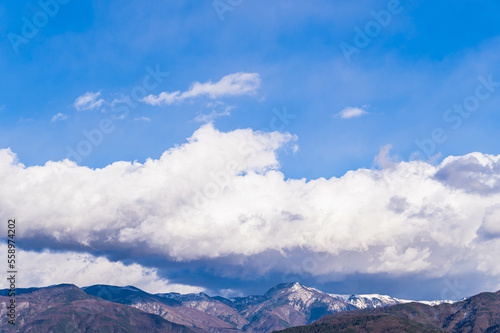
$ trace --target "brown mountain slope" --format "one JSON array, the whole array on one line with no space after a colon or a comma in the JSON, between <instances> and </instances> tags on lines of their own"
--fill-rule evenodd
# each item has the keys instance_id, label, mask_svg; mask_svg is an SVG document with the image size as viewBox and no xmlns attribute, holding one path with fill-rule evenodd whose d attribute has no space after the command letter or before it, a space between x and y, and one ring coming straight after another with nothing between
<instances>
[{"instance_id":1,"label":"brown mountain slope","mask_svg":"<svg viewBox=\"0 0 500 333\"><path fill-rule=\"evenodd\" d=\"M0 322L0 332L32 332L36 333L63 332L151 332L164 332L189 333L193 331L183 326L172 323L158 316L135 309L124 305L108 302L93 296L88 295L74 285L62 285L40 289L33 292L20 295L16 297L17 313L17 318L15 330L5 321ZM6 317L7 305L10 299L0 295L0 316Z\"/></svg>"},{"instance_id":2,"label":"brown mountain slope","mask_svg":"<svg viewBox=\"0 0 500 333\"><path fill-rule=\"evenodd\" d=\"M288 333L333 332L419 332L486 333L500 332L500 291L495 293L482 293L463 301L452 304L442 304L435 307L417 303L401 304L383 308L352 311L326 316L311 325L292 328L282 331Z\"/></svg>"},{"instance_id":3,"label":"brown mountain slope","mask_svg":"<svg viewBox=\"0 0 500 333\"><path fill-rule=\"evenodd\" d=\"M377 333L435 333L447 332L436 327L421 324L415 321L395 316L387 315L354 315L350 316L342 316L342 318L336 318L326 322L317 322L307 326L301 326L288 329L280 332L307 333L329 333L333 332L344 333L360 333L364 332Z\"/></svg>"},{"instance_id":4,"label":"brown mountain slope","mask_svg":"<svg viewBox=\"0 0 500 333\"><path fill-rule=\"evenodd\" d=\"M262 296L253 296L237 298L231 300L220 297L210 297L204 293L183 295L174 293L153 295L131 286L121 287L102 285L90 286L82 289L87 293L114 302L134 307L143 311L159 315L165 319L194 329L199 329L215 333L223 333L241 331L250 333L255 332L269 332L294 326L308 324L326 314L356 309L356 307L332 296L315 289L306 287L296 283L285 283L272 288Z\"/></svg>"}]
</instances>

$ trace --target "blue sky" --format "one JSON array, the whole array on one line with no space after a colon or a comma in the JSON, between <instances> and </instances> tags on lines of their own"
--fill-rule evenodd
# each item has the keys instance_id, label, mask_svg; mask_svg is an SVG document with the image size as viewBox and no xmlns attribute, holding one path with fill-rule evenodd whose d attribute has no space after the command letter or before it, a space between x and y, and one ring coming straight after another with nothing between
<instances>
[{"instance_id":1,"label":"blue sky","mask_svg":"<svg viewBox=\"0 0 500 333\"><path fill-rule=\"evenodd\" d=\"M236 107L229 116L214 121L221 131L249 127L255 129L267 128L272 110L286 108L297 117L285 129L299 136L301 149L297 155L283 157L284 172L291 177L340 176L348 170L369 166L380 147L389 143L394 146L393 151L406 160L415 148L414 140L428 138L433 128L446 125L442 119L443 112L473 91L479 75L496 77L496 37L500 29L493 17L498 4L491 0L479 4L462 1L451 6L444 2L402 2L403 11L393 17L390 24L359 54L353 54L351 64L346 61L338 44L344 42L353 44L354 27L363 27L372 20L369 12L387 9L387 1L350 3L345 1L296 2L292 5L279 1L272 4L244 1L232 11L225 12L221 22L212 3L184 1L158 4L154 2L69 2L26 44L19 44L19 53L14 53L6 36L11 32L20 35L24 17L31 19L40 8L35 1L3 5L3 51L0 60L2 79L1 143L3 147L11 147L26 165L44 164L47 160L60 160L66 157L66 144L74 145L83 138L81 130L93 128L102 116L99 112L76 112L72 106L75 99L84 93L101 91L103 96L129 92L144 77L146 66L158 66L170 76L152 92L185 90L194 82L218 81L225 75L237 72L257 72L263 81L256 97L231 99L226 102ZM200 126L193 120L199 112L210 112L203 107L205 100L197 99L191 103L166 107L138 106L97 149L80 164L101 167L117 160L144 160L149 157L157 157L170 146L181 143ZM498 134L494 127L498 97L494 96L483 104L477 112L435 150L445 156L478 151L494 153ZM332 116L349 106L365 108L369 114L361 118L345 121ZM50 123L51 118L59 112L70 117L62 122ZM154 120L147 124L130 120L139 116Z\"/></svg>"},{"instance_id":2,"label":"blue sky","mask_svg":"<svg viewBox=\"0 0 500 333\"><path fill-rule=\"evenodd\" d=\"M229 5L227 1L73 1L58 4L52 15L45 15L40 4L55 2L19 1L0 5L2 41L0 45L0 149L10 149L25 167L40 166L70 157L83 167L103 168L117 161L140 162L159 159L165 151L183 144L211 118L213 128L223 133L231 133L240 129L287 132L294 136L274 145L283 179L312 180L342 176L357 169L384 169L383 163L374 163L382 148L391 145L389 163L419 159L431 169L450 155L460 156L475 152L499 155L500 62L498 13L500 5L497 1L417 1L293 1L240 1ZM190 281L194 285L217 289L226 284L236 291L248 283L225 271L232 259L200 258L201 263L165 273L161 258L152 265L177 284L190 277L188 271L203 271L204 281ZM123 115L124 97L143 85L143 78L156 69L166 74L147 94L157 99L162 92L186 94L172 102L152 103L139 99ZM98 129L103 119L111 119L113 129L103 135L79 161L68 155L68 147L75 150L86 138L84 132ZM348 57L342 52L342 42L356 47L356 33L374 25L374 13L390 13L389 21L367 37L367 44ZM364 284L363 293L377 288L415 298L424 297L417 292L406 292L408 288L393 289L397 275L384 278L385 270L378 270L371 289ZM270 270L264 277L254 278L258 282L244 291L263 290L280 280L281 273ZM339 279L308 277L307 283L346 289ZM27 22L47 18L32 36L23 35ZM112 258L118 249L100 249L94 245L90 252ZM425 296L439 298L443 278L434 287ZM473 109L464 116L450 110L456 105ZM26 247L35 251L52 247L43 242ZM70 240L53 249L76 250ZM236 79L236 86L223 86L224 79ZM276 122L277 114L289 114L285 121ZM196 82L203 92L192 92ZM134 261L146 264L149 260L142 257ZM263 168L274 168L267 159ZM115 259L125 260L126 255L118 255ZM426 276L422 281L436 281Z\"/></svg>"}]
</instances>

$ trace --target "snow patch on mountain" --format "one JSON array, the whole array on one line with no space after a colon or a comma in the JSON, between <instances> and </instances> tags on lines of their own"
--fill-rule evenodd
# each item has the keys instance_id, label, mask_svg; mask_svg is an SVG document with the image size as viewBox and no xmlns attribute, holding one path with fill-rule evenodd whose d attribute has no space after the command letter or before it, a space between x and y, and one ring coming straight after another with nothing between
<instances>
[{"instance_id":1,"label":"snow patch on mountain","mask_svg":"<svg viewBox=\"0 0 500 333\"><path fill-rule=\"evenodd\" d=\"M456 302L448 300L426 301L419 301L400 299L392 297L387 295L373 294L358 294L360 295L353 294L349 295L335 294L327 294L333 297L345 301L345 302L353 305L360 309L375 308L383 307L392 305L410 303L415 302L425 304L431 306L439 305L444 303L451 304Z\"/></svg>"}]
</instances>

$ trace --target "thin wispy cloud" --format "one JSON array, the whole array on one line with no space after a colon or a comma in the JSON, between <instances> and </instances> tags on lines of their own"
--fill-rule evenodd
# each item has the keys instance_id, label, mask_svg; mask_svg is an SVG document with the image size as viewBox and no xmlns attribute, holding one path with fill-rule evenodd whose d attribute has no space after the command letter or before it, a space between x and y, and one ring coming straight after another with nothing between
<instances>
[{"instance_id":1,"label":"thin wispy cloud","mask_svg":"<svg viewBox=\"0 0 500 333\"><path fill-rule=\"evenodd\" d=\"M80 96L75 100L73 104L74 108L78 111L91 110L98 108L104 104L105 102L101 97L100 99L101 93L101 91L95 93L89 92L85 93L84 95Z\"/></svg>"},{"instance_id":2,"label":"thin wispy cloud","mask_svg":"<svg viewBox=\"0 0 500 333\"><path fill-rule=\"evenodd\" d=\"M135 120L133 121L138 121L149 122L152 120L148 117L137 117L133 119Z\"/></svg>"},{"instance_id":3,"label":"thin wispy cloud","mask_svg":"<svg viewBox=\"0 0 500 333\"><path fill-rule=\"evenodd\" d=\"M205 107L213 109L208 113L203 113L196 116L194 120L198 122L202 122L207 123L212 121L217 118L225 116L230 116L232 112L229 112L235 108L235 106L227 105L223 102L219 101L213 101L215 102L210 102L205 105L207 106Z\"/></svg>"},{"instance_id":4,"label":"thin wispy cloud","mask_svg":"<svg viewBox=\"0 0 500 333\"><path fill-rule=\"evenodd\" d=\"M189 90L183 92L179 91L171 92L163 92L158 95L147 95L142 101L147 104L156 106L169 105L173 103L180 102L190 99L202 96L212 99L248 95L254 95L260 87L261 83L260 75L257 73L250 73L238 72L240 73L231 74L223 77L220 81L216 82L209 81L204 83L196 82L193 84Z\"/></svg>"},{"instance_id":5,"label":"thin wispy cloud","mask_svg":"<svg viewBox=\"0 0 500 333\"><path fill-rule=\"evenodd\" d=\"M25 118L23 117L19 119L18 122L21 123L30 123L34 122L34 119L32 118Z\"/></svg>"},{"instance_id":6,"label":"thin wispy cloud","mask_svg":"<svg viewBox=\"0 0 500 333\"><path fill-rule=\"evenodd\" d=\"M119 97L115 98L111 101L110 106L113 107L118 104L126 103L129 104L133 103L133 102L129 96L122 94Z\"/></svg>"},{"instance_id":7,"label":"thin wispy cloud","mask_svg":"<svg viewBox=\"0 0 500 333\"><path fill-rule=\"evenodd\" d=\"M343 119L347 119L360 117L369 113L362 108L358 107L347 107L343 109L343 110L336 114L336 117L339 117Z\"/></svg>"},{"instance_id":8,"label":"thin wispy cloud","mask_svg":"<svg viewBox=\"0 0 500 333\"><path fill-rule=\"evenodd\" d=\"M212 110L209 114L201 114L195 117L195 121L200 122L210 122L217 118L224 116L230 116L230 114L229 110L225 110L221 111Z\"/></svg>"},{"instance_id":9,"label":"thin wispy cloud","mask_svg":"<svg viewBox=\"0 0 500 333\"><path fill-rule=\"evenodd\" d=\"M62 121L68 119L68 116L64 114L60 113L58 113L54 115L51 120L51 123L53 123L57 121Z\"/></svg>"},{"instance_id":10,"label":"thin wispy cloud","mask_svg":"<svg viewBox=\"0 0 500 333\"><path fill-rule=\"evenodd\" d=\"M393 148L391 144L388 144L380 148L379 154L374 158L374 160L371 166L383 169L388 168L395 166L398 162L400 162L397 156L394 156L390 155L390 150Z\"/></svg>"}]
</instances>

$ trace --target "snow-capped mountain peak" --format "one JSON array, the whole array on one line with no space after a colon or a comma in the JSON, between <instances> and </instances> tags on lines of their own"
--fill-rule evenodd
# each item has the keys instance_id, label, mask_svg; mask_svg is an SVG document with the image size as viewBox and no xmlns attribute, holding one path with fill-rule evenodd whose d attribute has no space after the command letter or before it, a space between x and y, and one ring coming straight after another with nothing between
<instances>
[{"instance_id":1,"label":"snow-capped mountain peak","mask_svg":"<svg viewBox=\"0 0 500 333\"><path fill-rule=\"evenodd\" d=\"M203 293L193 294L186 294L170 293L151 295L136 288L130 287L96 286L85 288L85 292L101 297L107 296L110 301L126 304L146 312L153 313L175 323L214 332L224 332L238 330L249 332L269 332L291 326L306 325L326 315L351 310L377 308L404 303L408 303L413 301L398 299L390 296L377 294L329 294L314 288L295 283L283 283L272 288L263 295L259 296L237 297L230 299L218 296L213 297ZM420 302L429 305L443 304L443 300L434 302Z\"/></svg>"},{"instance_id":2,"label":"snow-capped mountain peak","mask_svg":"<svg viewBox=\"0 0 500 333\"><path fill-rule=\"evenodd\" d=\"M348 295L336 294L327 294L334 298L340 299L346 302L355 306L360 309L373 308L383 307L392 305L410 303L415 302L424 304L432 306L441 304L446 303L451 304L455 302L449 300L429 301L418 301L401 299L392 297L387 295L373 294L358 294L360 295L352 294Z\"/></svg>"}]
</instances>

